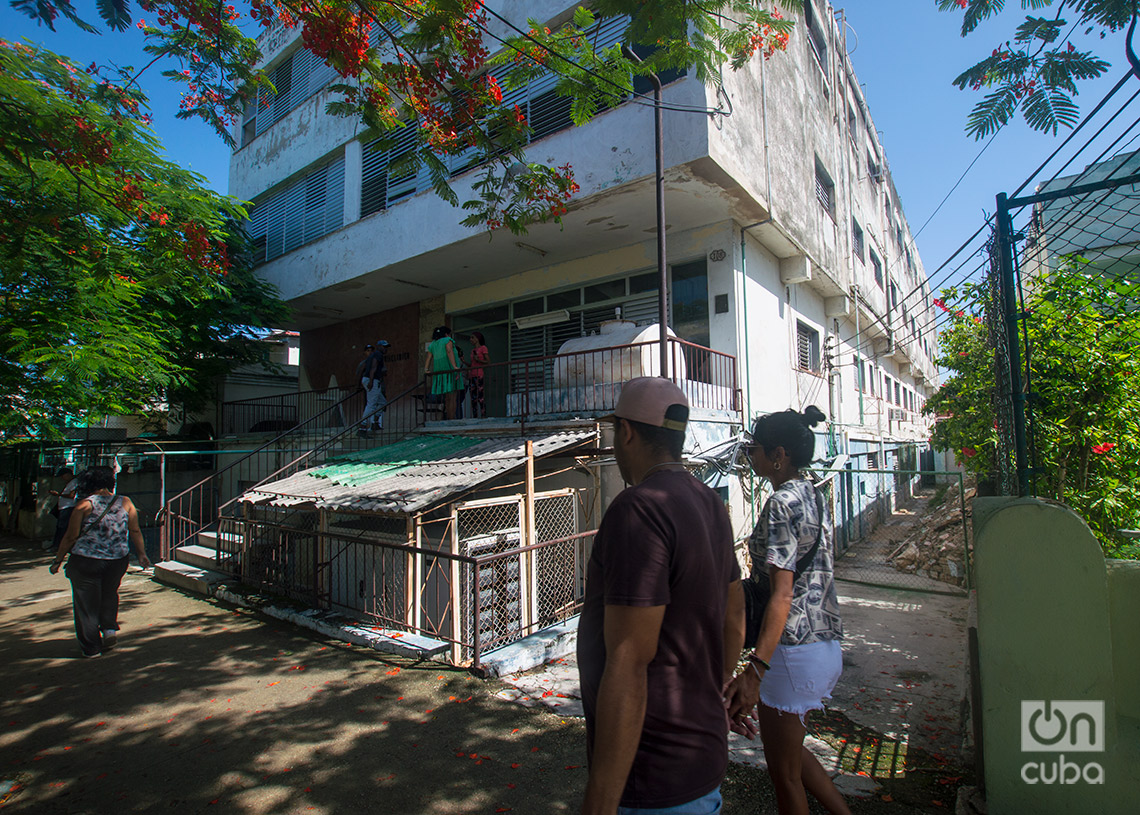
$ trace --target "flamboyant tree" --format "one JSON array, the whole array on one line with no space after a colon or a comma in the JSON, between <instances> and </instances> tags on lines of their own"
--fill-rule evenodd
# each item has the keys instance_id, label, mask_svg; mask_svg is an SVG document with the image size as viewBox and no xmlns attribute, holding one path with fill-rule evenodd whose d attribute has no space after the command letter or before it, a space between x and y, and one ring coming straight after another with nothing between
<instances>
[{"instance_id":1,"label":"flamboyant tree","mask_svg":"<svg viewBox=\"0 0 1140 815\"><path fill-rule=\"evenodd\" d=\"M1100 77L1111 65L1083 44L1087 35L1098 34L1101 39L1126 31L1118 50L1139 78L1140 68L1132 43L1140 8L1133 0L1021 0L1020 8L1029 10L1010 37L997 43L990 54L952 80L959 89L986 92L968 117L966 132L979 140L998 130L1020 112L1030 128L1056 134L1061 126L1072 127L1078 122L1079 112L1075 99L1079 82ZM969 36L982 22L1005 12L1005 0L934 0L942 12L962 12L961 36Z\"/></svg>"},{"instance_id":2,"label":"flamboyant tree","mask_svg":"<svg viewBox=\"0 0 1140 815\"><path fill-rule=\"evenodd\" d=\"M1135 280L1100 274L1075 257L1061 268L1035 279L1026 294L1026 332L1033 397L1029 404L1033 422L1029 430L1036 460L1034 479L1038 495L1069 503L1101 539L1107 554L1134 558L1140 551L1122 542L1117 529L1140 527L1140 390L1137 386L1140 309ZM926 402L925 411L938 417L933 436L935 447L955 450L967 468L985 477L995 472L999 428L995 420L993 349L981 317L985 293L978 285L944 291L941 306L952 314L950 322L939 338L939 366L949 373L939 390Z\"/></svg>"},{"instance_id":3,"label":"flamboyant tree","mask_svg":"<svg viewBox=\"0 0 1140 815\"><path fill-rule=\"evenodd\" d=\"M518 107L502 105L503 93L546 70L559 76L558 92L572 99L571 113L577 125L630 96L634 77L678 69L691 70L704 81L718 84L723 66L740 67L758 52L764 59L785 47L792 24L775 7L799 8L801 0L713 0L701 4L598 0L553 30L540 21L508 20L479 0L251 0L249 15L266 27L281 26L300 30L304 47L336 69L342 81L332 87L338 96L328 107L335 114L359 118L383 137L413 127L415 148L401 160L407 172L426 165L438 195L459 205L441 157L471 151L481 168L464 224L492 229L504 226L518 233L529 223L560 217L577 188L570 165L547 166L527 160L528 122ZM254 68L260 56L256 41L242 32L237 7L209 0L137 0L138 20L134 20L129 0L107 0L97 5L105 26L121 30L133 23L145 31L148 52L166 66L163 74L186 88L179 116L201 118L232 144L232 126L259 97L258 88L273 90L264 74ZM93 31L69 0L11 0L12 6L52 27L60 17ZM599 17L629 16L624 42L643 55L640 60L628 58L619 43L600 47L592 32ZM129 93L136 74L97 65L92 69L111 86Z\"/></svg>"},{"instance_id":4,"label":"flamboyant tree","mask_svg":"<svg viewBox=\"0 0 1140 815\"><path fill-rule=\"evenodd\" d=\"M138 92L94 80L85 70L47 50L0 41L0 320L0 439L32 432L48 437L66 420L134 412L177 400L192 408L209 393L209 379L233 366L264 359L264 347L244 326L282 321L286 309L267 287L253 276L238 223L245 215L238 203L203 186L203 179L166 160L145 121Z\"/></svg>"}]
</instances>

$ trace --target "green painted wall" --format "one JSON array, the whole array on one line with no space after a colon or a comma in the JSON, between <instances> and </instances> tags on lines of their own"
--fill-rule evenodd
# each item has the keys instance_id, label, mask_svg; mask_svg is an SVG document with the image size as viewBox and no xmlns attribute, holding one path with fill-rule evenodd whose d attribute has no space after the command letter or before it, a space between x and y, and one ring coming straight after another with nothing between
<instances>
[{"instance_id":1,"label":"green painted wall","mask_svg":"<svg viewBox=\"0 0 1140 815\"><path fill-rule=\"evenodd\" d=\"M1140 563L1115 563L1109 571L1098 543L1081 519L1063 506L1027 499L975 499L975 567L986 793L992 815L1009 815L1095 812L1099 815L1135 814L1140 783L1140 618Z\"/></svg>"}]
</instances>

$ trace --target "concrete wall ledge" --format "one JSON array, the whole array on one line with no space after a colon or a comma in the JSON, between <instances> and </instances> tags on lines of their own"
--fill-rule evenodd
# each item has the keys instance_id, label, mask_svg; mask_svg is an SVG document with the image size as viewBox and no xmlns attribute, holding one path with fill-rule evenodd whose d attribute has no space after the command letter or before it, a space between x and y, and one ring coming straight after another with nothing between
<instances>
[{"instance_id":1,"label":"concrete wall ledge","mask_svg":"<svg viewBox=\"0 0 1140 815\"><path fill-rule=\"evenodd\" d=\"M486 653L481 657L481 667L487 675L497 677L522 672L570 654L576 647L579 617L577 615L564 621L540 630L518 641Z\"/></svg>"},{"instance_id":2,"label":"concrete wall ledge","mask_svg":"<svg viewBox=\"0 0 1140 815\"><path fill-rule=\"evenodd\" d=\"M358 621L333 612L310 609L299 610L285 606L273 605L260 595L243 595L221 586L214 594L215 598L242 607L254 609L271 617L295 624L334 639L370 648L380 652L416 658L439 658L451 648L449 643L411 633L369 626Z\"/></svg>"}]
</instances>

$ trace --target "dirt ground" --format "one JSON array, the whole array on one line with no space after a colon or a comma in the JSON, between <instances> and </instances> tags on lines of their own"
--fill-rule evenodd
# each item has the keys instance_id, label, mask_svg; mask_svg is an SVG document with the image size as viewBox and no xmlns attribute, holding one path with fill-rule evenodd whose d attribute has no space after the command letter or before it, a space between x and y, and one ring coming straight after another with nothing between
<instances>
[{"instance_id":1,"label":"dirt ground","mask_svg":"<svg viewBox=\"0 0 1140 815\"><path fill-rule=\"evenodd\" d=\"M159 585L135 571L123 581L120 646L97 660L80 659L74 638L67 579L47 574L48 556L25 540L0 539L0 681L5 689L0 704L0 810L15 813L106 813L115 811L181 813L543 813L576 811L586 780L583 721L513 704L494 696L503 686L457 669L388 656L335 641ZM852 802L857 813L943 812L953 806L953 790L964 772L914 749L906 759L913 772L888 780L872 799ZM764 771L734 764L724 786L727 813L774 812L770 785ZM832 730L858 727L839 712L823 724Z\"/></svg>"}]
</instances>

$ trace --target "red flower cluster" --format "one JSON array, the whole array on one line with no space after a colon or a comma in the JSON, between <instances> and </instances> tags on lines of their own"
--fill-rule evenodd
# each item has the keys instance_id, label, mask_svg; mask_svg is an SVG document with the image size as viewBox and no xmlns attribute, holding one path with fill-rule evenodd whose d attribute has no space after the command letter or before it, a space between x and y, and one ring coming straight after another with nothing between
<instances>
[{"instance_id":1,"label":"red flower cluster","mask_svg":"<svg viewBox=\"0 0 1140 815\"><path fill-rule=\"evenodd\" d=\"M1109 452L1114 449L1117 445L1111 442L1107 442L1095 446L1091 448L1091 452L1098 455L1102 455Z\"/></svg>"},{"instance_id":2,"label":"red flower cluster","mask_svg":"<svg viewBox=\"0 0 1140 815\"><path fill-rule=\"evenodd\" d=\"M317 6L303 16L302 40L308 50L332 64L342 76L355 78L359 77L368 58L371 21L363 15L352 14L347 9L329 4L323 4Z\"/></svg>"},{"instance_id":3,"label":"red flower cluster","mask_svg":"<svg viewBox=\"0 0 1140 815\"><path fill-rule=\"evenodd\" d=\"M789 40L789 35L785 32L776 31L770 24L763 24L751 33L747 43L741 50L741 56L748 59L759 50L766 61L777 51L785 51ZM772 17L776 19L783 19L778 9L772 12Z\"/></svg>"},{"instance_id":4,"label":"red flower cluster","mask_svg":"<svg viewBox=\"0 0 1140 815\"><path fill-rule=\"evenodd\" d=\"M74 169L81 169L105 164L111 157L112 143L109 137L98 130L92 122L79 115L73 115L52 132L43 134L44 139L60 163Z\"/></svg>"}]
</instances>

